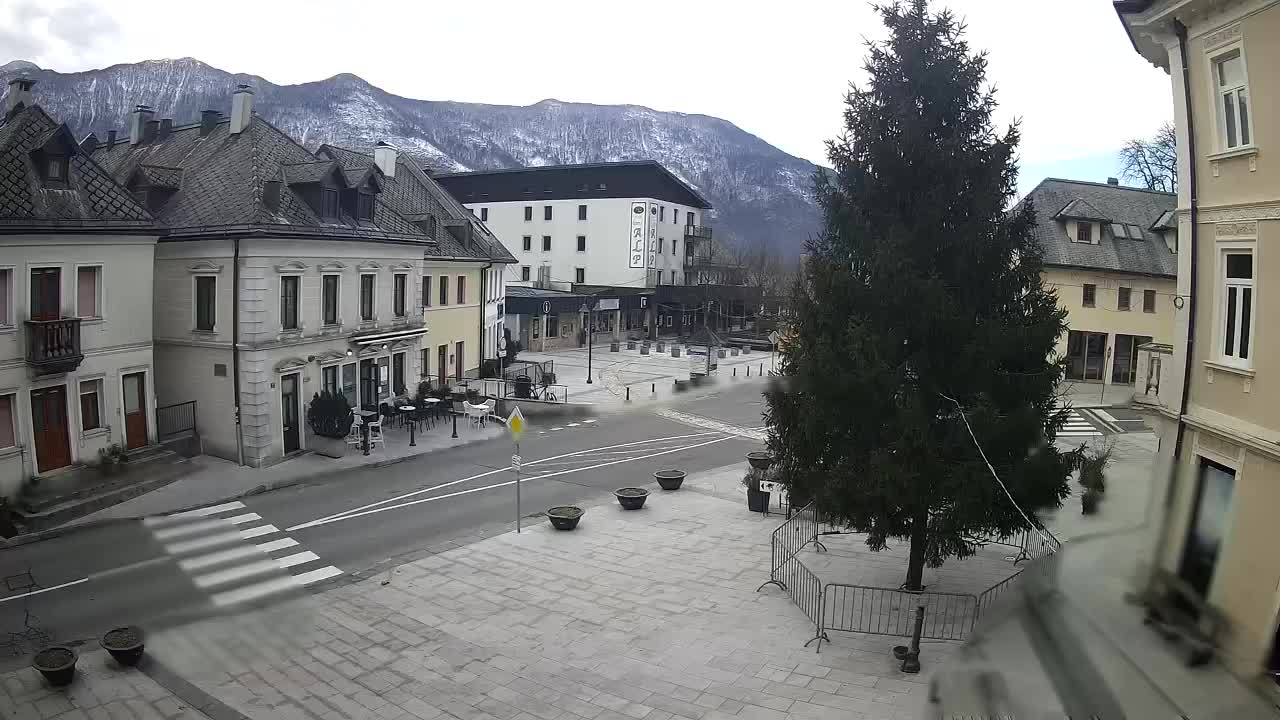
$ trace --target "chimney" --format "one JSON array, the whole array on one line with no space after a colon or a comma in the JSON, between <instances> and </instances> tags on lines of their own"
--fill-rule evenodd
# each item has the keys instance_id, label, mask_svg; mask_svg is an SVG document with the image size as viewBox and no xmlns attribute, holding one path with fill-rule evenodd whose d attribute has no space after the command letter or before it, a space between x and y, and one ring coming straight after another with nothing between
<instances>
[{"instance_id":1,"label":"chimney","mask_svg":"<svg viewBox=\"0 0 1280 720\"><path fill-rule=\"evenodd\" d=\"M109 147L114 145L116 141L117 137L117 131L113 129L107 132L107 136L106 145Z\"/></svg>"},{"instance_id":2,"label":"chimney","mask_svg":"<svg viewBox=\"0 0 1280 720\"><path fill-rule=\"evenodd\" d=\"M7 99L4 118L12 117L22 107L26 107L32 105L31 89L37 81L26 77L17 77L9 81Z\"/></svg>"},{"instance_id":3,"label":"chimney","mask_svg":"<svg viewBox=\"0 0 1280 720\"><path fill-rule=\"evenodd\" d=\"M246 84L239 84L232 96L232 108L230 122L230 133L237 136L248 127L252 119L254 94L252 88Z\"/></svg>"},{"instance_id":4,"label":"chimney","mask_svg":"<svg viewBox=\"0 0 1280 720\"><path fill-rule=\"evenodd\" d=\"M166 139L170 134L172 127L172 119L165 118L160 121L158 132L158 138L162 140Z\"/></svg>"},{"instance_id":5,"label":"chimney","mask_svg":"<svg viewBox=\"0 0 1280 720\"><path fill-rule=\"evenodd\" d=\"M83 139L80 144L80 147L83 152L91 156L98 146L98 140L95 134L91 133Z\"/></svg>"},{"instance_id":6,"label":"chimney","mask_svg":"<svg viewBox=\"0 0 1280 720\"><path fill-rule=\"evenodd\" d=\"M131 145L136 145L140 143L144 140L144 132L146 124L155 113L149 106L140 104L136 106L134 111L130 115L130 125L129 129Z\"/></svg>"},{"instance_id":7,"label":"chimney","mask_svg":"<svg viewBox=\"0 0 1280 720\"><path fill-rule=\"evenodd\" d=\"M221 116L219 112L215 110L203 110L201 114L199 136L204 137L209 135L220 120Z\"/></svg>"},{"instance_id":8,"label":"chimney","mask_svg":"<svg viewBox=\"0 0 1280 720\"><path fill-rule=\"evenodd\" d=\"M1107 184L1113 186L1118 186L1119 184L1118 179L1114 177L1107 177Z\"/></svg>"},{"instance_id":9,"label":"chimney","mask_svg":"<svg viewBox=\"0 0 1280 720\"><path fill-rule=\"evenodd\" d=\"M374 161L377 166L383 173L386 177L394 177L395 174L398 152L394 147L383 141L379 141L376 145L374 151Z\"/></svg>"}]
</instances>

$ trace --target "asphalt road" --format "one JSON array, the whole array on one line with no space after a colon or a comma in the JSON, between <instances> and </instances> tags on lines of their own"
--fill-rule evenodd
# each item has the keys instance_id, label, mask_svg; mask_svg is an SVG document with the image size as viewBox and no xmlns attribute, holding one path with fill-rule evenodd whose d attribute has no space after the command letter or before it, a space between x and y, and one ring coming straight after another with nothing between
<instances>
[{"instance_id":1,"label":"asphalt road","mask_svg":"<svg viewBox=\"0 0 1280 720\"><path fill-rule=\"evenodd\" d=\"M515 473L511 467L514 443L504 438L434 452L389 466L356 470L340 477L304 484L168 518L151 518L74 531L61 537L0 551L0 668L4 663L6 634L26 627L28 610L37 624L61 640L85 639L122 624L158 625L236 608L247 602L268 602L319 582L370 570L447 542L465 542L516 518ZM654 470L675 467L692 473L737 462L759 443L732 433L701 428L663 418L649 409L580 421L534 422L521 440L521 511L532 516L554 505L607 503L614 488L651 484ZM744 427L761 426L759 383L723 383L721 387L677 404L677 410ZM20 576L12 588L3 581L30 571L37 585L34 595Z\"/></svg>"}]
</instances>

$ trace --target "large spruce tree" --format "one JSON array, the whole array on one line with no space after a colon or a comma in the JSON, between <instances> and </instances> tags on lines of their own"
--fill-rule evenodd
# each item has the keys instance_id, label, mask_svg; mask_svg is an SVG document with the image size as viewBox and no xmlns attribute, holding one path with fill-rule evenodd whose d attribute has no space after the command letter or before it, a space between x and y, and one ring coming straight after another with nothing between
<instances>
[{"instance_id":1,"label":"large spruce tree","mask_svg":"<svg viewBox=\"0 0 1280 720\"><path fill-rule=\"evenodd\" d=\"M930 13L925 0L878 7L890 37L868 46L866 84L847 93L843 134L827 146L833 172L817 175L815 192L826 217L823 233L810 242L803 277L795 289L792 340L782 355L786 382L768 394L769 445L796 499L816 499L821 513L864 533L872 550L884 549L892 538L911 542L905 589L921 589L923 568L974 552L973 535L1013 532L1026 526L1023 517L996 482L965 425L965 416L997 475L1026 514L1061 504L1075 457L1051 444L1066 415L1054 400L1063 365L1054 358L1056 340L1065 329L1065 313L1041 280L1042 254L1032 234L1035 212L1028 201L1010 209L1016 182L1017 124L1000 135L993 126L994 94L985 81L985 55L970 52L961 25L949 12Z\"/></svg>"}]
</instances>

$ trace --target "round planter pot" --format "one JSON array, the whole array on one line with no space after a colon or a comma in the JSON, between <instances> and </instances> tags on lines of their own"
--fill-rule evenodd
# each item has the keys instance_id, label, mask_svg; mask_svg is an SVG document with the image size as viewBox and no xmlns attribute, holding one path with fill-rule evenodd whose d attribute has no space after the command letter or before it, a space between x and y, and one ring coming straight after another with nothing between
<instances>
[{"instance_id":1,"label":"round planter pot","mask_svg":"<svg viewBox=\"0 0 1280 720\"><path fill-rule=\"evenodd\" d=\"M666 346L665 342L659 341L656 345L656 351L661 353L666 351Z\"/></svg>"},{"instance_id":2,"label":"round planter pot","mask_svg":"<svg viewBox=\"0 0 1280 720\"><path fill-rule=\"evenodd\" d=\"M100 641L100 645L109 652L114 660L124 666L134 666L141 660L144 650L144 640L142 630L135 626L127 626L114 629L104 634Z\"/></svg>"},{"instance_id":3,"label":"round planter pot","mask_svg":"<svg viewBox=\"0 0 1280 720\"><path fill-rule=\"evenodd\" d=\"M747 454L746 458L752 467L759 470L767 470L773 465L773 458L769 453L761 451L755 451Z\"/></svg>"},{"instance_id":4,"label":"round planter pot","mask_svg":"<svg viewBox=\"0 0 1280 720\"><path fill-rule=\"evenodd\" d=\"M727 354L725 349L718 349L717 352L717 357L720 358L725 358Z\"/></svg>"},{"instance_id":5,"label":"round planter pot","mask_svg":"<svg viewBox=\"0 0 1280 720\"><path fill-rule=\"evenodd\" d=\"M649 494L644 488L627 487L616 490L614 494L622 508L625 510L638 510L643 506Z\"/></svg>"},{"instance_id":6,"label":"round planter pot","mask_svg":"<svg viewBox=\"0 0 1280 720\"><path fill-rule=\"evenodd\" d=\"M620 344L617 342L610 342L610 352L620 352Z\"/></svg>"},{"instance_id":7,"label":"round planter pot","mask_svg":"<svg viewBox=\"0 0 1280 720\"><path fill-rule=\"evenodd\" d=\"M654 476L661 488L665 491L671 491L678 490L681 486L687 474L681 470L671 469L669 470L661 470L654 473Z\"/></svg>"},{"instance_id":8,"label":"round planter pot","mask_svg":"<svg viewBox=\"0 0 1280 720\"><path fill-rule=\"evenodd\" d=\"M546 513L553 527L558 530L568 531L576 528L584 512L579 506L557 506L549 509Z\"/></svg>"},{"instance_id":9,"label":"round planter pot","mask_svg":"<svg viewBox=\"0 0 1280 720\"><path fill-rule=\"evenodd\" d=\"M734 347L730 349L731 356L735 357L739 355L740 351L738 347Z\"/></svg>"},{"instance_id":10,"label":"round planter pot","mask_svg":"<svg viewBox=\"0 0 1280 720\"><path fill-rule=\"evenodd\" d=\"M747 493L748 507L750 512L758 512L763 513L767 511L769 505L770 493L758 490L748 488Z\"/></svg>"},{"instance_id":11,"label":"round planter pot","mask_svg":"<svg viewBox=\"0 0 1280 720\"><path fill-rule=\"evenodd\" d=\"M44 677L50 685L59 687L69 685L74 677L77 655L73 648L66 646L51 646L43 649L34 656L32 664Z\"/></svg>"},{"instance_id":12,"label":"round planter pot","mask_svg":"<svg viewBox=\"0 0 1280 720\"><path fill-rule=\"evenodd\" d=\"M636 342L634 341L628 341L627 344L627 349L630 350L635 350L636 348Z\"/></svg>"},{"instance_id":13,"label":"round planter pot","mask_svg":"<svg viewBox=\"0 0 1280 720\"><path fill-rule=\"evenodd\" d=\"M677 358L681 357L681 349L678 347L671 347L671 355L673 358Z\"/></svg>"}]
</instances>

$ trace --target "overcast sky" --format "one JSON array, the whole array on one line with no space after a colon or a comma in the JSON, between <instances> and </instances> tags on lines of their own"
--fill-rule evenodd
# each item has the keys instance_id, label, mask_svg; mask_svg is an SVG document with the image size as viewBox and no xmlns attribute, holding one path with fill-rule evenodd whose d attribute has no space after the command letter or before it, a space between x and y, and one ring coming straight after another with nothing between
<instances>
[{"instance_id":1,"label":"overcast sky","mask_svg":"<svg viewBox=\"0 0 1280 720\"><path fill-rule=\"evenodd\" d=\"M755 11L752 3L689 0L624 3L573 0L453 2L410 0L365 1L221 0L212 3L88 2L81 0L0 0L0 62L21 58L64 72L148 59L191 56L228 71L253 73L279 84L306 82L349 71L393 93L415 98L526 105L546 98L605 104L626 103L724 118L790 153L826 165L824 141L839 132L844 89L862 78L863 37L881 38L883 29L867 2L792 0ZM1003 123L1016 116L1023 119L1023 189L1049 174L1101 181L1117 172L1115 152L1127 138L1149 135L1172 114L1168 76L1135 54L1108 0L937 0L933 4L952 8L968 22L970 46L990 53L989 79L997 86Z\"/></svg>"}]
</instances>

